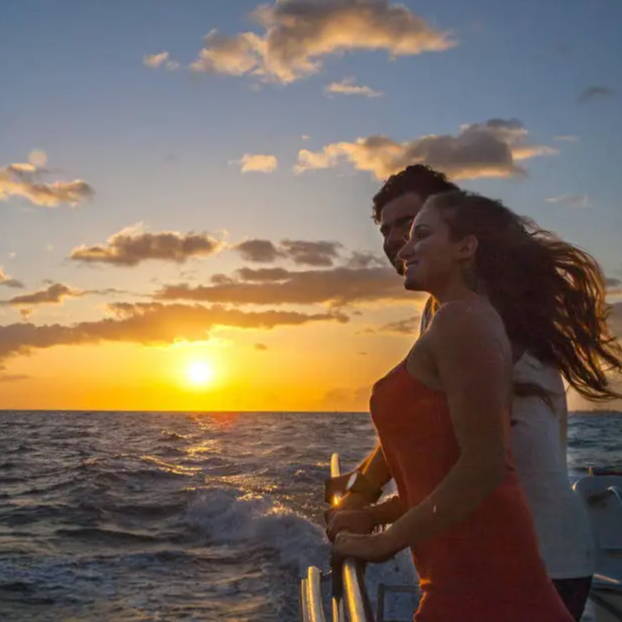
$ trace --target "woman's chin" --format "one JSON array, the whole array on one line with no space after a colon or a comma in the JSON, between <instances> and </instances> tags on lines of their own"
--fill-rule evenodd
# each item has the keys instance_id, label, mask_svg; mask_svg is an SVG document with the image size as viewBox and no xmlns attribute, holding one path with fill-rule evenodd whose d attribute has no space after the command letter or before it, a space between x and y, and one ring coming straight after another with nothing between
<instances>
[{"instance_id":1,"label":"woman's chin","mask_svg":"<svg viewBox=\"0 0 622 622\"><path fill-rule=\"evenodd\" d=\"M425 291L422 285L416 278L411 275L407 273L404 280L404 288L408 290L415 291Z\"/></svg>"}]
</instances>

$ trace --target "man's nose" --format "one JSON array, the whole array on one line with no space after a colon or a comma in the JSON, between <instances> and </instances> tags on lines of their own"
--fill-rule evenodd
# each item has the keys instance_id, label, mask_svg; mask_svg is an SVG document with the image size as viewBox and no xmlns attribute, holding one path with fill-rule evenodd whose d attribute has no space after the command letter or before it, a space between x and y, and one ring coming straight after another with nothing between
<instances>
[{"instance_id":1,"label":"man's nose","mask_svg":"<svg viewBox=\"0 0 622 622\"><path fill-rule=\"evenodd\" d=\"M402 260L406 259L409 255L411 251L411 246L412 246L409 242L408 238L404 240L402 245L400 249L397 254L397 258L401 260Z\"/></svg>"}]
</instances>

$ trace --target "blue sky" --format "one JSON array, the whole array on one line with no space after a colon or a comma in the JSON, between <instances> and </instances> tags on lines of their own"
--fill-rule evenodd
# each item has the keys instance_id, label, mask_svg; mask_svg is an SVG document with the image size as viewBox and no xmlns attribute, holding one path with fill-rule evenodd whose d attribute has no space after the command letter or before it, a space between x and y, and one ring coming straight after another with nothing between
<instances>
[{"instance_id":1,"label":"blue sky","mask_svg":"<svg viewBox=\"0 0 622 622\"><path fill-rule=\"evenodd\" d=\"M50 208L11 193L0 200L5 234L0 242L0 268L23 283L23 290L0 288L5 297L42 290L50 283L63 283L78 290L116 288L147 296L160 284L181 281L190 268L196 283L209 280L214 273L230 273L245 264L236 253L224 252L185 263L147 261L133 267L83 265L67 258L76 246L104 244L113 234L141 222L145 231L205 232L234 244L249 239L337 240L348 251L379 251L379 236L370 218L371 198L382 182L350 161L296 174L292 171L303 148L317 154L331 144L382 134L400 143L431 135L457 135L464 124L483 124L491 119L521 122L525 143L557 151L519 161L525 175L498 177L476 174L459 180L466 187L497 198L596 255L609 277L622 279L622 263L619 251L622 142L618 131L622 81L620 73L622 5L616 0L502 3L489 1L403 2L403 6L435 32L447 33L456 44L448 49L391 57L390 50L351 49L319 56L322 67L287 84L254 76L189 71L211 29L232 37L247 30L262 36L264 29L249 16L257 2L4 0L0 24L4 87L0 105L0 168L26 161L34 149L47 155L45 182L83 180L93 189L93 196L72 206L62 202ZM105 296L39 306L29 322L66 324L102 317ZM244 154L271 154L279 160L276 171L241 173L239 161ZM383 93L378 97L326 93L326 85L346 79ZM143 58L166 50L179 68L146 67ZM20 306L0 307L2 324L20 321ZM328 5L353 5L345 0L328 0Z\"/></svg>"}]
</instances>

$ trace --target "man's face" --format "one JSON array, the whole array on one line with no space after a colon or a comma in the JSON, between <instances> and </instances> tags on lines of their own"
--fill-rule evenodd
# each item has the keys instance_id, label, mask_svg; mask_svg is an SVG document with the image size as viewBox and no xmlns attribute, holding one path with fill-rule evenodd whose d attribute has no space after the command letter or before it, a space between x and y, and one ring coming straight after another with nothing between
<instances>
[{"instance_id":1,"label":"man's face","mask_svg":"<svg viewBox=\"0 0 622 622\"><path fill-rule=\"evenodd\" d=\"M413 220L424 204L421 198L417 193L408 192L388 202L381 210L380 231L384 239L383 248L386 255L398 273L402 275L404 270L403 262L397 259L397 254L408 239L409 231Z\"/></svg>"}]
</instances>

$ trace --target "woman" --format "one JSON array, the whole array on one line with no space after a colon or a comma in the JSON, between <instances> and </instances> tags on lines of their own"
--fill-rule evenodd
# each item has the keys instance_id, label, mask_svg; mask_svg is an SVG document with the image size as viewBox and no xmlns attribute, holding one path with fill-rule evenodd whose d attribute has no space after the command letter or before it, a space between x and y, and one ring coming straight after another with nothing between
<instances>
[{"instance_id":1,"label":"woman","mask_svg":"<svg viewBox=\"0 0 622 622\"><path fill-rule=\"evenodd\" d=\"M338 534L335 543L335 554L376 561L386 559L402 548L411 546L423 594L415 620L572 620L548 579L539 556L531 519L510 458L508 438L510 404L513 391L549 402L553 399L547 388L528 381L511 386L512 347L523 349L543 363L559 368L574 387L593 400L614 397L600 366L604 363L620 370L620 350L608 336L604 321L602 276L595 262L586 254L533 227L495 201L457 191L430 197L412 225L410 240L400 254L406 265L405 287L430 292L441 305L426 333L419 339L405 360L375 385L370 408L384 452L401 494L394 501L368 509L371 524L394 523L379 535Z\"/></svg>"}]
</instances>

